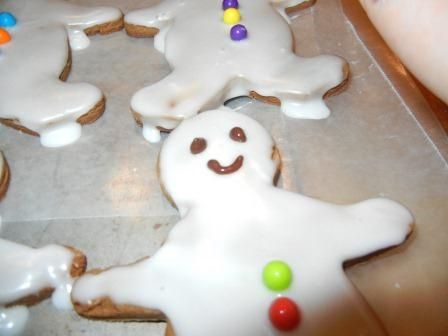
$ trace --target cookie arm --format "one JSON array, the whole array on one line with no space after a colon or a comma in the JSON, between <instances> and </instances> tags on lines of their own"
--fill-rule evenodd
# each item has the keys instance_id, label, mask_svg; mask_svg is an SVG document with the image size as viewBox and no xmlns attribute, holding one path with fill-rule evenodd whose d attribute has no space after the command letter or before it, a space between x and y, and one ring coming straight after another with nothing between
<instances>
[{"instance_id":1,"label":"cookie arm","mask_svg":"<svg viewBox=\"0 0 448 336\"><path fill-rule=\"evenodd\" d=\"M72 292L72 301L77 313L88 318L100 318L126 320L126 319L139 320L158 320L163 319L163 314L156 309L151 308L158 305L160 290L163 286L157 283L157 275L152 270L149 259L145 259L132 265L111 268L103 271L92 271L79 278L75 283Z\"/></svg>"},{"instance_id":2,"label":"cookie arm","mask_svg":"<svg viewBox=\"0 0 448 336\"><path fill-rule=\"evenodd\" d=\"M364 256L379 250L398 245L403 243L412 230L412 226L414 221L411 213L403 206L393 201L383 198L378 198L365 201L346 207L345 211L349 218L341 224L337 237L338 243L345 252L344 259L346 260Z\"/></svg>"}]
</instances>

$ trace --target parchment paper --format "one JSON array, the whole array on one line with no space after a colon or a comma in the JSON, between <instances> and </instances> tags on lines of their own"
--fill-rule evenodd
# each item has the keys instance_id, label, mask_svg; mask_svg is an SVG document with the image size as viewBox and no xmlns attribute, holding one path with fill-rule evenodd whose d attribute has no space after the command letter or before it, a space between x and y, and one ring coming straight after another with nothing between
<instances>
[{"instance_id":1,"label":"parchment paper","mask_svg":"<svg viewBox=\"0 0 448 336\"><path fill-rule=\"evenodd\" d=\"M296 120L285 117L277 107L243 98L233 101L230 106L259 120L272 134L282 154L284 166L281 183L284 188L334 203L344 204L382 195L399 201L413 211L416 219L416 230L406 244L346 270L349 276L393 336L448 335L448 169L443 150L431 138L434 133L444 141L443 131L433 123L428 126L415 116L423 113L420 107L409 103L392 84L344 14L339 0L318 0L316 6L295 16L291 22L299 55L308 56L329 53L343 56L351 66L351 80L345 92L326 100L333 112L329 119L320 121ZM170 72L164 57L154 49L152 39L133 39L119 32L108 36L94 37L88 50L73 53L73 68L69 81L86 81L101 87L107 98L107 108L104 116L94 124L83 128L83 136L77 143L61 149L48 149L40 146L38 139L0 126L0 145L10 164L12 176L9 192L0 206L0 213L3 220L2 237L34 246L56 243L75 246L87 254L90 269L128 263L145 256L154 254L178 219L177 213L162 194L155 167L160 144L149 144L144 140L129 111L129 99L139 88L158 81ZM163 335L164 323L131 323L88 321L71 312L58 311L47 301L32 308L26 335ZM125 12L151 5L157 1L85 0L76 2L87 4L116 5Z\"/></svg>"}]
</instances>

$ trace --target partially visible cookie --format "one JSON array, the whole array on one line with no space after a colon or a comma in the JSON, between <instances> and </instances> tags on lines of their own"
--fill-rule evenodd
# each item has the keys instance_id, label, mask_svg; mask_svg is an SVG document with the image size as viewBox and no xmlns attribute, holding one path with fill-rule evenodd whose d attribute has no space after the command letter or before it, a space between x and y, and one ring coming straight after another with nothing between
<instances>
[{"instance_id":1,"label":"partially visible cookie","mask_svg":"<svg viewBox=\"0 0 448 336\"><path fill-rule=\"evenodd\" d=\"M161 81L138 91L131 100L131 109L137 122L143 126L143 135L149 142L158 142L161 131L174 129L181 120L194 116L201 111L219 106L229 99L240 96L249 96L270 103L278 104L286 115L293 118L324 119L331 113L322 99L330 93L334 94L339 91L347 81L349 70L346 61L336 56L324 55L308 58L298 57L294 51L294 44L287 14L311 6L315 0L262 0L258 1L246 0L219 1L201 0L163 0L156 6L131 12L125 16L125 29L131 37L154 37L154 48L164 53L172 69L171 73Z\"/></svg>"},{"instance_id":2,"label":"partially visible cookie","mask_svg":"<svg viewBox=\"0 0 448 336\"><path fill-rule=\"evenodd\" d=\"M0 70L0 91L2 95L0 102L0 122L30 135L40 136L42 145L50 147L57 147L69 144L77 140L81 135L81 125L92 123L102 115L105 109L105 98L101 91L95 86L85 83L64 83L70 71L71 61L71 51L87 48L90 42L87 35L112 33L123 28L123 15L118 9L107 7L86 7L72 4L66 1L58 0L53 1L47 0L16 0L2 5L2 10L14 19L13 25L4 28L10 35L10 41L0 47L2 55L2 64Z\"/></svg>"},{"instance_id":3,"label":"partially visible cookie","mask_svg":"<svg viewBox=\"0 0 448 336\"><path fill-rule=\"evenodd\" d=\"M36 249L6 240L0 238L0 312L1 332L6 320L8 324L7 329L11 335L20 334L25 328L29 313L26 307L36 304L51 296L53 304L60 309L71 309L70 293L74 279L84 273L87 263L86 258L83 253L74 248L57 245L50 245Z\"/></svg>"},{"instance_id":4,"label":"partially visible cookie","mask_svg":"<svg viewBox=\"0 0 448 336\"><path fill-rule=\"evenodd\" d=\"M53 295L53 301L57 306L64 307L70 307L70 302L69 298L71 286L73 280L83 274L86 268L87 264L86 258L83 253L74 248L55 245L50 245L37 249L2 239L0 239L0 272L2 275L0 278L0 305L8 307L19 305L24 305L28 306L33 305Z\"/></svg>"},{"instance_id":5,"label":"partially visible cookie","mask_svg":"<svg viewBox=\"0 0 448 336\"><path fill-rule=\"evenodd\" d=\"M10 172L9 167L6 161L2 152L0 152L0 200L4 197L7 191L9 184L10 176Z\"/></svg>"}]
</instances>

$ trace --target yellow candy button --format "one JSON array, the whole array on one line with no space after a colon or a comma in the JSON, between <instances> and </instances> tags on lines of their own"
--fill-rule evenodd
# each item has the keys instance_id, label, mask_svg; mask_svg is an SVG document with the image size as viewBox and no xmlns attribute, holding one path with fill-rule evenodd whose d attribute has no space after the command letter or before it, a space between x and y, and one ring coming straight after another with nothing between
<instances>
[{"instance_id":1,"label":"yellow candy button","mask_svg":"<svg viewBox=\"0 0 448 336\"><path fill-rule=\"evenodd\" d=\"M224 11L223 19L226 24L232 25L237 23L240 22L241 18L241 16L239 10L235 8L229 8Z\"/></svg>"}]
</instances>

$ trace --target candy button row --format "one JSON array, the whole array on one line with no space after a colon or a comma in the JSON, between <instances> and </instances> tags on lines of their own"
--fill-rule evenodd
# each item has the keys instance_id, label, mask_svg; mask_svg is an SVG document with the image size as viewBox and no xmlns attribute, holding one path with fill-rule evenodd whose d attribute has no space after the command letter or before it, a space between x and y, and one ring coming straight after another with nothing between
<instances>
[{"instance_id":1,"label":"candy button row","mask_svg":"<svg viewBox=\"0 0 448 336\"><path fill-rule=\"evenodd\" d=\"M299 327L301 320L301 313L297 304L289 298L285 297L279 297L273 301L269 309L269 319L273 326L277 329L284 332L289 332L294 330ZM279 292L286 290L291 286L293 278L292 271L288 264L282 261L277 260L269 262L264 268L262 276L264 285L272 291Z\"/></svg>"},{"instance_id":2,"label":"candy button row","mask_svg":"<svg viewBox=\"0 0 448 336\"><path fill-rule=\"evenodd\" d=\"M232 40L236 41L240 41L246 39L248 34L247 30L245 26L241 24L236 24L241 21L241 15L238 9L239 5L238 0L223 0L222 5L222 9L224 10L223 19L225 23L230 25L234 25L230 31L230 36Z\"/></svg>"}]
</instances>

